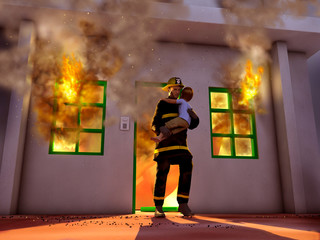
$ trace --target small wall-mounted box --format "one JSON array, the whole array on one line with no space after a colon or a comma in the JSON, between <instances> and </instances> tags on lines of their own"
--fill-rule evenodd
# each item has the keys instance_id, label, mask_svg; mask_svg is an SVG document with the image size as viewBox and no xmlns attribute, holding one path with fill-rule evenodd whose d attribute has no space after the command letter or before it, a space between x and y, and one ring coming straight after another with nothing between
<instances>
[{"instance_id":1,"label":"small wall-mounted box","mask_svg":"<svg viewBox=\"0 0 320 240\"><path fill-rule=\"evenodd\" d=\"M125 116L122 116L120 119L120 130L125 131L129 131L130 121L129 122L129 117Z\"/></svg>"}]
</instances>

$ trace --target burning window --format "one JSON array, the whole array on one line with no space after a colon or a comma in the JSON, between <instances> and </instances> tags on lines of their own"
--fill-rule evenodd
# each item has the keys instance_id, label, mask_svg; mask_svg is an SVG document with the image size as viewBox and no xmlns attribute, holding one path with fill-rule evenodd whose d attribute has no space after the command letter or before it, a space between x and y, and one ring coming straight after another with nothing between
<instances>
[{"instance_id":1,"label":"burning window","mask_svg":"<svg viewBox=\"0 0 320 240\"><path fill-rule=\"evenodd\" d=\"M243 105L241 98L241 89L234 90L222 88L209 88L211 133L212 149L212 157L225 158L258 158L254 110L248 105Z\"/></svg>"},{"instance_id":2,"label":"burning window","mask_svg":"<svg viewBox=\"0 0 320 240\"><path fill-rule=\"evenodd\" d=\"M81 63L74 58L64 58L63 74L60 80L56 82L55 86L54 107L53 105L54 118L51 133L49 152L51 154L80 154L103 155L104 129L104 124L106 104L106 81L83 81L81 72L82 68Z\"/></svg>"}]
</instances>

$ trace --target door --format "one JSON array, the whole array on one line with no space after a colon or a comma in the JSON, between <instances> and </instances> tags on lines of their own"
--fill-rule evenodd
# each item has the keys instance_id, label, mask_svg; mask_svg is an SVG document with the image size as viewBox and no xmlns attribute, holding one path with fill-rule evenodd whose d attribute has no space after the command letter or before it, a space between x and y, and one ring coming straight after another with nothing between
<instances>
[{"instance_id":1,"label":"door","mask_svg":"<svg viewBox=\"0 0 320 240\"><path fill-rule=\"evenodd\" d=\"M134 180L133 213L135 210L144 211L154 211L153 195L156 170L156 163L153 159L153 154L155 147L155 142L150 139L151 137L155 136L151 129L152 118L157 104L160 99L166 97L167 93L161 89L166 83L146 82L136 82L137 102L138 109L143 109L142 114L137 119L135 123L135 157ZM178 165L171 165L167 180L166 191L166 196L163 207L165 211L176 211L178 204L176 199L179 174L179 169Z\"/></svg>"}]
</instances>

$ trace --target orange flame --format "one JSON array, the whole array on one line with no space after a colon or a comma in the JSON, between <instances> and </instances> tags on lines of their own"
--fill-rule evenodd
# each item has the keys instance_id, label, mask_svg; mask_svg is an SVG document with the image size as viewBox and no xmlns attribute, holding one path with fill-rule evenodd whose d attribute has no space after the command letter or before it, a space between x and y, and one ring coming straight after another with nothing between
<instances>
[{"instance_id":1,"label":"orange flame","mask_svg":"<svg viewBox=\"0 0 320 240\"><path fill-rule=\"evenodd\" d=\"M241 83L241 88L242 90L240 99L239 103L242 105L249 105L249 101L255 98L255 97L258 93L261 82L262 75L264 70L262 66L258 66L258 72L257 74L253 73L252 66L252 62L248 59L246 66L246 74L244 78Z\"/></svg>"},{"instance_id":2,"label":"orange flame","mask_svg":"<svg viewBox=\"0 0 320 240\"><path fill-rule=\"evenodd\" d=\"M73 152L75 151L75 147L76 139L75 139L77 135L75 133L71 133L62 131L56 131L57 134L54 137L53 150L56 151L69 152ZM59 135L59 132L63 134Z\"/></svg>"},{"instance_id":3,"label":"orange flame","mask_svg":"<svg viewBox=\"0 0 320 240\"><path fill-rule=\"evenodd\" d=\"M59 91L61 94L62 100L69 103L73 103L78 101L81 89L83 77L83 70L82 63L76 59L73 53L71 58L67 56L63 56L62 74L61 83L62 83L59 87Z\"/></svg>"},{"instance_id":4,"label":"orange flame","mask_svg":"<svg viewBox=\"0 0 320 240\"><path fill-rule=\"evenodd\" d=\"M139 209L142 207L154 206L153 196L156 172L156 163L153 159L154 155L153 156L154 151L155 143L149 139L155 135L150 129L152 117L152 114L144 113L139 119L137 123L137 128L136 137L137 143L136 147L137 151L136 186L136 208ZM170 167L170 171L167 178L166 191L164 206L175 207L173 206L178 206L176 198L177 194L177 186L179 173L179 169L178 165L173 165Z\"/></svg>"},{"instance_id":5,"label":"orange flame","mask_svg":"<svg viewBox=\"0 0 320 240\"><path fill-rule=\"evenodd\" d=\"M57 103L55 116L56 122L56 127L60 128L59 131L55 130L54 149L56 151L74 151L75 144L78 140L76 138L77 134L64 131L64 128L77 128L78 106L66 105L66 103L71 103L76 105L80 104L80 97L83 86L85 82L83 79L84 75L83 67L81 62L75 58L73 53L71 57L64 55L61 70L62 75L60 80L56 89L57 93Z\"/></svg>"},{"instance_id":6,"label":"orange flame","mask_svg":"<svg viewBox=\"0 0 320 240\"><path fill-rule=\"evenodd\" d=\"M62 58L60 51L56 51L56 47L58 43L53 44L47 39L41 38L37 38L35 42L36 49L30 57L30 61L32 61L32 91L33 111L37 115L34 129L36 134L42 139L46 141L52 140L52 133L56 134L56 129L65 130L58 133L59 135L58 139L65 137L67 128L71 129L84 128L93 128L98 125L96 120L102 111L97 108L85 109L81 106L101 104L105 107L105 84L98 83L98 75L104 79L111 80L112 76L120 70L123 62L119 51L115 45L112 45L110 40L111 34L107 29L97 27L94 23L86 21L80 21L79 26L82 33L81 38L86 44L83 50L81 58L86 60L85 64L80 62L79 59L70 54L70 56L64 55ZM95 109L98 114L91 114ZM100 54L95 54L98 48ZM56 126L51 125L55 120ZM84 146L83 136L81 143ZM79 56L77 52L74 56ZM79 151L80 149L80 140L79 142Z\"/></svg>"}]
</instances>

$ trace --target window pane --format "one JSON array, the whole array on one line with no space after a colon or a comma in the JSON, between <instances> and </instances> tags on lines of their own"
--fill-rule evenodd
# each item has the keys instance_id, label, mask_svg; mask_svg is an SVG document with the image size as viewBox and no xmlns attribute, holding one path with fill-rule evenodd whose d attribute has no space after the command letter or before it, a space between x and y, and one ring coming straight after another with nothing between
<instances>
[{"instance_id":1,"label":"window pane","mask_svg":"<svg viewBox=\"0 0 320 240\"><path fill-rule=\"evenodd\" d=\"M247 104L241 103L241 94L239 92L235 92L233 93L232 94L232 101L233 109L236 110L248 110L249 108Z\"/></svg>"},{"instance_id":2,"label":"window pane","mask_svg":"<svg viewBox=\"0 0 320 240\"><path fill-rule=\"evenodd\" d=\"M62 104L60 104L58 109L56 113L56 128L77 128L78 126L78 108L77 106L73 106Z\"/></svg>"},{"instance_id":3,"label":"window pane","mask_svg":"<svg viewBox=\"0 0 320 240\"><path fill-rule=\"evenodd\" d=\"M211 108L216 109L228 109L228 93L212 92L211 93Z\"/></svg>"},{"instance_id":4,"label":"window pane","mask_svg":"<svg viewBox=\"0 0 320 240\"><path fill-rule=\"evenodd\" d=\"M235 148L236 156L253 156L252 151L252 142L251 138L235 138Z\"/></svg>"},{"instance_id":5,"label":"window pane","mask_svg":"<svg viewBox=\"0 0 320 240\"><path fill-rule=\"evenodd\" d=\"M87 84L85 85L84 85L82 90L81 93L81 102L84 103L103 103L104 93L104 86L101 86L93 84Z\"/></svg>"},{"instance_id":6,"label":"window pane","mask_svg":"<svg viewBox=\"0 0 320 240\"><path fill-rule=\"evenodd\" d=\"M249 114L234 114L234 130L235 134L241 134L248 135L252 133L251 120L251 118Z\"/></svg>"},{"instance_id":7,"label":"window pane","mask_svg":"<svg viewBox=\"0 0 320 240\"><path fill-rule=\"evenodd\" d=\"M102 128L103 112L103 108L95 107L82 107L81 111L80 120L80 126L81 128L92 129L100 129Z\"/></svg>"},{"instance_id":8,"label":"window pane","mask_svg":"<svg viewBox=\"0 0 320 240\"><path fill-rule=\"evenodd\" d=\"M218 133L227 134L231 133L231 127L230 114L228 113L217 113L213 112L212 115L212 133Z\"/></svg>"},{"instance_id":9,"label":"window pane","mask_svg":"<svg viewBox=\"0 0 320 240\"><path fill-rule=\"evenodd\" d=\"M75 152L76 145L77 139L77 132L75 131L67 131L69 132L63 131L65 132L58 132L54 133L53 146L53 151L56 152Z\"/></svg>"},{"instance_id":10,"label":"window pane","mask_svg":"<svg viewBox=\"0 0 320 240\"><path fill-rule=\"evenodd\" d=\"M231 142L230 138L226 137L213 137L213 154L217 156L230 156L231 154Z\"/></svg>"},{"instance_id":11,"label":"window pane","mask_svg":"<svg viewBox=\"0 0 320 240\"><path fill-rule=\"evenodd\" d=\"M80 133L79 152L83 152L100 153L101 151L101 138L102 134L100 133L92 133L82 132Z\"/></svg>"}]
</instances>

